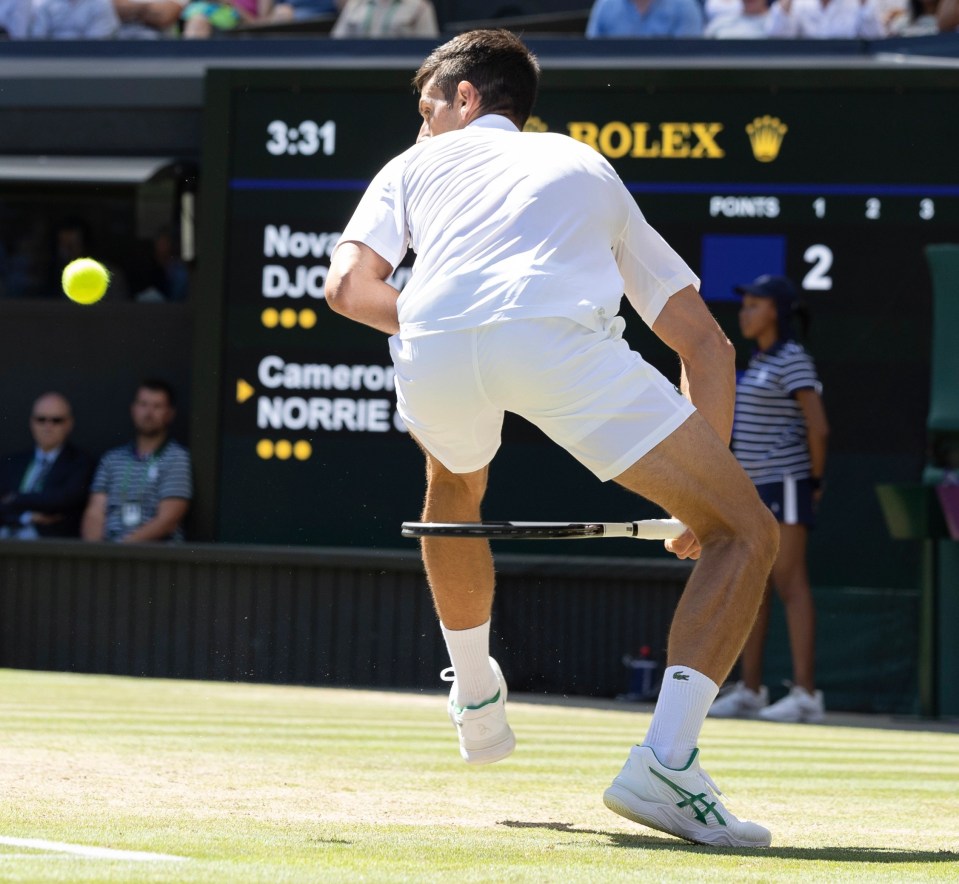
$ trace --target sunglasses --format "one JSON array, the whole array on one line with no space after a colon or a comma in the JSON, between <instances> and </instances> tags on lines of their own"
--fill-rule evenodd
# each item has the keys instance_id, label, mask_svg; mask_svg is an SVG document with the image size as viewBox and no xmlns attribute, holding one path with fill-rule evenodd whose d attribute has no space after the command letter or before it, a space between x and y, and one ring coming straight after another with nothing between
<instances>
[{"instance_id":1,"label":"sunglasses","mask_svg":"<svg viewBox=\"0 0 959 884\"><path fill-rule=\"evenodd\" d=\"M53 424L62 424L68 419L63 416L36 415L32 417L33 421L40 424L52 423Z\"/></svg>"}]
</instances>

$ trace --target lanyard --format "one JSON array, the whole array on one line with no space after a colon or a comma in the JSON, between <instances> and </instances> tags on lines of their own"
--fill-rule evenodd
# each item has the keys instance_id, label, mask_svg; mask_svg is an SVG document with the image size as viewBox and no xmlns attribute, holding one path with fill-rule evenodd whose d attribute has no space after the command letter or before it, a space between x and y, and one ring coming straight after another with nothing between
<instances>
[{"instance_id":1,"label":"lanyard","mask_svg":"<svg viewBox=\"0 0 959 884\"><path fill-rule=\"evenodd\" d=\"M144 483L144 476L148 479L153 478L150 473L155 474L157 469L156 465L166 448L169 440L166 440L157 450L148 455L145 461L137 454L135 444L131 445L132 459L126 462L120 493L121 502L125 503L129 500L141 500ZM134 467L145 463L145 471L141 472L140 479L136 488L136 493L131 497L127 493L130 482L131 472Z\"/></svg>"}]
</instances>

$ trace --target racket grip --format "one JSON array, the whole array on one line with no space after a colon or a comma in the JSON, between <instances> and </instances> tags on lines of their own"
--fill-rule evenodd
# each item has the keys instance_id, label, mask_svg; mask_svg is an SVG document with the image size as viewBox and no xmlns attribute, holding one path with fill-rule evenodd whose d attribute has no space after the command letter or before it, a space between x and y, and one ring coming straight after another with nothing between
<instances>
[{"instance_id":1,"label":"racket grip","mask_svg":"<svg viewBox=\"0 0 959 884\"><path fill-rule=\"evenodd\" d=\"M674 539L682 535L686 530L686 525L677 519L670 518L668 519L656 519L634 522L636 532L634 536L639 539L656 540L663 540Z\"/></svg>"}]
</instances>

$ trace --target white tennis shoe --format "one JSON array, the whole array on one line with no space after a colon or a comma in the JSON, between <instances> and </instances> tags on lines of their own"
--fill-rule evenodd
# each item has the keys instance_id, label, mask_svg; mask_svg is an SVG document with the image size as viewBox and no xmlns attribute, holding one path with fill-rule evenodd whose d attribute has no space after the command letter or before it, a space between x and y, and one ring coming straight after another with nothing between
<instances>
[{"instance_id":1,"label":"white tennis shoe","mask_svg":"<svg viewBox=\"0 0 959 884\"><path fill-rule=\"evenodd\" d=\"M462 707L455 703L456 690L455 673L451 667L441 671L441 679L452 682L448 707L449 715L459 737L460 755L467 763L476 765L493 763L509 756L515 749L515 737L506 719L505 704L509 690L497 661L490 656L490 664L496 677L499 688L492 697L480 704Z\"/></svg>"},{"instance_id":2,"label":"white tennis shoe","mask_svg":"<svg viewBox=\"0 0 959 884\"><path fill-rule=\"evenodd\" d=\"M743 682L739 680L734 686L720 694L711 706L707 713L709 717L720 718L741 718L754 719L760 716L761 712L769 703L767 686L761 686L759 691L754 691L747 687Z\"/></svg>"},{"instance_id":3,"label":"white tennis shoe","mask_svg":"<svg viewBox=\"0 0 959 884\"><path fill-rule=\"evenodd\" d=\"M613 812L640 824L692 842L709 846L766 848L772 843L770 831L754 822L738 820L719 800L720 790L699 765L698 749L694 749L685 767L681 769L672 769L661 764L652 749L634 745L624 767L604 794L604 803Z\"/></svg>"},{"instance_id":4,"label":"white tennis shoe","mask_svg":"<svg viewBox=\"0 0 959 884\"><path fill-rule=\"evenodd\" d=\"M819 689L811 693L798 685L793 685L787 695L771 705L759 711L758 716L761 720L790 723L822 723L825 719L825 712L823 694Z\"/></svg>"}]
</instances>

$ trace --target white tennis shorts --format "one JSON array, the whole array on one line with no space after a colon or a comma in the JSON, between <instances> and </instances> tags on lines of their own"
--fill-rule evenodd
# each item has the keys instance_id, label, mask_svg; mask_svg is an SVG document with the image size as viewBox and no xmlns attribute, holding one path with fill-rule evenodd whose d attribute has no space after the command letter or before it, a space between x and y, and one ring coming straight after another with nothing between
<instances>
[{"instance_id":1,"label":"white tennis shorts","mask_svg":"<svg viewBox=\"0 0 959 884\"><path fill-rule=\"evenodd\" d=\"M413 436L453 473L470 473L490 463L500 445L504 411L514 412L532 423L605 482L619 475L682 424L695 409L670 381L642 359L622 338L623 319L615 317L601 330L593 330L570 320L558 318L503 321L468 330L420 336L405 340L397 335L390 339L399 412Z\"/></svg>"}]
</instances>

